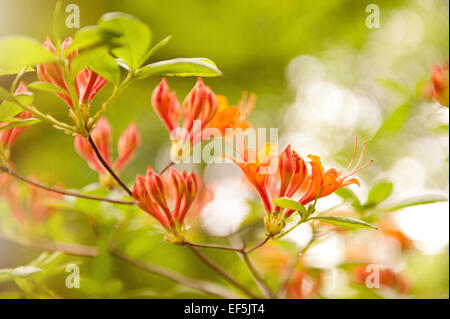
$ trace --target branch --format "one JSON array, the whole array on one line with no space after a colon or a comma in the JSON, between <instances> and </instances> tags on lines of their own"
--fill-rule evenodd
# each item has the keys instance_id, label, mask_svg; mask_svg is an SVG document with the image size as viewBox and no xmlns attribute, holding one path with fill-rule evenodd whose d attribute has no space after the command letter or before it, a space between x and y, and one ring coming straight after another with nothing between
<instances>
[{"instance_id":1,"label":"branch","mask_svg":"<svg viewBox=\"0 0 450 319\"><path fill-rule=\"evenodd\" d=\"M260 297L254 294L246 288L246 287L239 283L220 267L211 260L205 255L202 253L196 248L192 246L188 246L203 262L216 272L226 279L227 281L253 299L260 299Z\"/></svg>"},{"instance_id":2,"label":"branch","mask_svg":"<svg viewBox=\"0 0 450 319\"><path fill-rule=\"evenodd\" d=\"M176 273L162 267L145 263L141 261L132 259L127 256L121 252L114 250L110 250L111 254L122 260L135 266L143 270L166 278L173 281L181 284L218 297L231 299L235 299L237 297L235 295L217 285L207 282L195 280Z\"/></svg>"},{"instance_id":3,"label":"branch","mask_svg":"<svg viewBox=\"0 0 450 319\"><path fill-rule=\"evenodd\" d=\"M203 248L218 249L234 251L246 254L248 254L252 252L265 244L271 237L270 235L250 249L246 249L244 245L242 248L237 248L230 246L221 245L215 244L208 244L194 243L187 241L183 241L182 245L186 245L190 246Z\"/></svg>"},{"instance_id":4,"label":"branch","mask_svg":"<svg viewBox=\"0 0 450 319\"><path fill-rule=\"evenodd\" d=\"M2 171L20 180L37 187L51 192L58 193L63 195L81 198L93 200L102 201L118 204L130 205L134 205L134 201L126 201L111 199L103 197L92 196L58 189L47 186L36 182L26 178L4 167L0 167L0 171Z\"/></svg>"},{"instance_id":5,"label":"branch","mask_svg":"<svg viewBox=\"0 0 450 319\"><path fill-rule=\"evenodd\" d=\"M166 171L172 166L176 164L175 163L171 161L160 171L159 175L161 175Z\"/></svg>"},{"instance_id":6,"label":"branch","mask_svg":"<svg viewBox=\"0 0 450 319\"><path fill-rule=\"evenodd\" d=\"M257 283L260 289L264 294L267 298L274 299L275 297L268 285L265 282L253 264L247 253L240 253L244 262L255 280Z\"/></svg>"},{"instance_id":7,"label":"branch","mask_svg":"<svg viewBox=\"0 0 450 319\"><path fill-rule=\"evenodd\" d=\"M128 194L128 195L132 196L132 192L125 184L115 173L112 169L106 162L99 151L92 138L91 135L88 135L88 140L90 144L97 156L97 157L103 166L111 175L117 182Z\"/></svg>"}]
</instances>

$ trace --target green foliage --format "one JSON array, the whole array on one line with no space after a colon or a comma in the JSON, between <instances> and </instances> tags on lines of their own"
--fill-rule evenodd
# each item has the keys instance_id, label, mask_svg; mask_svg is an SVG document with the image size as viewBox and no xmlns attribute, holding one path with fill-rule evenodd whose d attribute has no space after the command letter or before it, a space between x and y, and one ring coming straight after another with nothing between
<instances>
[{"instance_id":1,"label":"green foliage","mask_svg":"<svg viewBox=\"0 0 450 319\"><path fill-rule=\"evenodd\" d=\"M41 44L34 40L27 37L19 36L9 36L0 38L0 75L5 74L13 74L17 73L25 66L34 66L41 63L52 62L56 60L55 56L51 53L43 48Z\"/></svg>"},{"instance_id":2,"label":"green foliage","mask_svg":"<svg viewBox=\"0 0 450 319\"><path fill-rule=\"evenodd\" d=\"M156 62L144 66L135 71L136 77L141 78L145 78L151 76L201 76L205 77L218 76L222 74L213 61L205 58L179 58L170 60Z\"/></svg>"},{"instance_id":3,"label":"green foliage","mask_svg":"<svg viewBox=\"0 0 450 319\"><path fill-rule=\"evenodd\" d=\"M272 202L281 208L290 209L296 211L298 211L302 217L307 217L308 213L307 209L300 203L294 200L287 198L277 198L279 199L274 199Z\"/></svg>"},{"instance_id":4,"label":"green foliage","mask_svg":"<svg viewBox=\"0 0 450 319\"><path fill-rule=\"evenodd\" d=\"M368 198L365 204L364 205L365 208L369 208L377 206L378 204L382 202L390 196L393 190L393 184L389 182L381 182L372 187L370 191L369 190Z\"/></svg>"},{"instance_id":5,"label":"green foliage","mask_svg":"<svg viewBox=\"0 0 450 319\"><path fill-rule=\"evenodd\" d=\"M309 220L319 220L319 221L339 226L349 228L369 228L376 229L378 228L365 222L364 221L349 217L333 216L327 216L325 217L317 216L315 217L310 217Z\"/></svg>"}]
</instances>

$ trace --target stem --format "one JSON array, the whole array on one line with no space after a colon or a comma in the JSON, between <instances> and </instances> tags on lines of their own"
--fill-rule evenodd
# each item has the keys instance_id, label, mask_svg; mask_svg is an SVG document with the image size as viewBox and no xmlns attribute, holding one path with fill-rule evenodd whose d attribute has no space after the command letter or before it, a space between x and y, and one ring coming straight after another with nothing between
<instances>
[{"instance_id":1,"label":"stem","mask_svg":"<svg viewBox=\"0 0 450 319\"><path fill-rule=\"evenodd\" d=\"M307 245L301 248L300 250L289 267L285 277L284 278L281 282L281 283L280 287L275 295L279 298L284 298L286 291L287 286L292 275L300 259L306 252L311 246L315 239L315 236L313 231L313 235Z\"/></svg>"},{"instance_id":2,"label":"stem","mask_svg":"<svg viewBox=\"0 0 450 319\"><path fill-rule=\"evenodd\" d=\"M88 140L91 146L96 154L98 159L99 159L103 166L111 175L118 183L127 193L128 195L132 196L132 192L125 184L115 173L110 166L106 163L94 142L90 134L88 136Z\"/></svg>"},{"instance_id":3,"label":"stem","mask_svg":"<svg viewBox=\"0 0 450 319\"><path fill-rule=\"evenodd\" d=\"M155 274L183 285L223 298L236 299L235 295L217 285L207 282L200 281L189 278L171 271L160 266L153 265L132 259L120 252L110 249L111 254L124 261L144 270ZM34 239L29 241L14 238L0 232L0 238L25 247L36 250L51 251L58 251L67 254L88 257L94 257L98 256L98 252L97 247L48 241Z\"/></svg>"},{"instance_id":4,"label":"stem","mask_svg":"<svg viewBox=\"0 0 450 319\"><path fill-rule=\"evenodd\" d=\"M88 125L88 129L92 128L92 126L96 124L99 119L104 113L107 109L108 107L123 90L130 85L133 79L132 76L132 72L129 72L124 80L119 86L115 86L113 91L111 95L102 105L99 111L93 116L92 120Z\"/></svg>"},{"instance_id":5,"label":"stem","mask_svg":"<svg viewBox=\"0 0 450 319\"><path fill-rule=\"evenodd\" d=\"M4 239L9 241L31 249L37 250L50 251L57 251L72 255L91 257L96 257L98 254L97 248L92 246L65 243L34 239L32 240L26 240L14 238L3 233L0 233L0 238Z\"/></svg>"},{"instance_id":6,"label":"stem","mask_svg":"<svg viewBox=\"0 0 450 319\"><path fill-rule=\"evenodd\" d=\"M257 283L260 289L266 297L270 299L274 299L275 297L271 290L265 282L259 273L256 269L247 253L240 253L244 262L252 275L254 279Z\"/></svg>"},{"instance_id":7,"label":"stem","mask_svg":"<svg viewBox=\"0 0 450 319\"><path fill-rule=\"evenodd\" d=\"M134 205L134 201L127 201L117 200L101 197L86 195L82 194L54 188L41 184L26 178L4 167L0 167L0 171L2 171L20 180L32 185L51 192L58 193L63 195L70 196L87 199L93 200L102 201L118 204L130 205Z\"/></svg>"},{"instance_id":8,"label":"stem","mask_svg":"<svg viewBox=\"0 0 450 319\"><path fill-rule=\"evenodd\" d=\"M202 261L212 269L223 277L230 283L243 292L248 296L254 299L259 299L261 298L254 294L246 288L246 287L239 283L226 272L221 268L205 255L199 251L199 250L192 246L188 246Z\"/></svg>"},{"instance_id":9,"label":"stem","mask_svg":"<svg viewBox=\"0 0 450 319\"><path fill-rule=\"evenodd\" d=\"M176 273L162 267L154 265L152 265L136 260L130 258L121 252L114 250L110 250L111 254L122 260L135 266L143 270L166 278L173 281L181 284L218 297L225 298L234 299L237 297L221 287L211 283L195 280Z\"/></svg>"},{"instance_id":10,"label":"stem","mask_svg":"<svg viewBox=\"0 0 450 319\"><path fill-rule=\"evenodd\" d=\"M160 171L159 175L161 175L166 171L172 166L176 164L175 163L171 161L172 162L170 162Z\"/></svg>"},{"instance_id":11,"label":"stem","mask_svg":"<svg viewBox=\"0 0 450 319\"><path fill-rule=\"evenodd\" d=\"M183 241L182 245L186 245L196 247L205 248L218 249L234 251L246 254L248 254L252 252L265 244L272 237L268 236L263 240L259 243L257 244L253 247L249 249L245 249L245 246L241 248L237 248L230 246L221 245L215 244L208 244L194 243L187 241Z\"/></svg>"}]
</instances>

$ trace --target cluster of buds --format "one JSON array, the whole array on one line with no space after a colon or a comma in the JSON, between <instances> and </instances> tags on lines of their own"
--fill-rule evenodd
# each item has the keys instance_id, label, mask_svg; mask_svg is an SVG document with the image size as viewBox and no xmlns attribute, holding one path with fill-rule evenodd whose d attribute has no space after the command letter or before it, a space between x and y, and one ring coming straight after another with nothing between
<instances>
[{"instance_id":1,"label":"cluster of buds","mask_svg":"<svg viewBox=\"0 0 450 319\"><path fill-rule=\"evenodd\" d=\"M449 65L447 61L441 65L434 64L432 68L431 75L429 81L425 83L422 89L422 94L426 99L433 100L445 107L449 107Z\"/></svg>"},{"instance_id":2,"label":"cluster of buds","mask_svg":"<svg viewBox=\"0 0 450 319\"><path fill-rule=\"evenodd\" d=\"M179 244L183 243L185 227L184 222L185 217L192 206L199 192L199 187L196 175L192 172L181 171L181 173L172 168L169 169L169 173L165 179L154 171L149 166L145 176L137 175L133 187L133 197L139 207L152 216L166 229L166 240L172 243Z\"/></svg>"},{"instance_id":3,"label":"cluster of buds","mask_svg":"<svg viewBox=\"0 0 450 319\"><path fill-rule=\"evenodd\" d=\"M347 168L342 172L332 168L325 171L319 156L308 155L309 161L303 160L289 145L279 155L275 154L276 147L268 143L260 150L255 160L250 160L256 156L248 156L253 153L244 143L241 153L242 158L228 157L238 165L256 189L262 200L267 213L265 217L265 227L269 235L277 235L284 229L286 219L295 211L288 209L282 209L272 203L272 199L286 197L305 205L313 201L317 198L328 196L340 188L355 184L359 185L359 180L350 177L371 163L371 161L360 167L365 148L365 141L363 149L354 169L350 169L356 156L357 148L357 142L353 156ZM270 169L274 164L278 164L276 169Z\"/></svg>"},{"instance_id":4,"label":"cluster of buds","mask_svg":"<svg viewBox=\"0 0 450 319\"><path fill-rule=\"evenodd\" d=\"M8 161L10 154L9 150L12 144L20 134L24 132L27 128L27 126L8 128L10 129L2 129L2 127L6 127L11 123L5 122L0 123L0 163ZM27 88L23 82L20 83L14 94L15 95L23 94L28 92ZM22 119L32 118L32 113L27 111L23 111L14 117Z\"/></svg>"},{"instance_id":5,"label":"cluster of buds","mask_svg":"<svg viewBox=\"0 0 450 319\"><path fill-rule=\"evenodd\" d=\"M231 129L238 128L245 129L250 126L246 118L254 102L254 97L250 98L249 102L242 101L238 107L229 105L227 99L222 96L216 96L212 90L204 84L200 77L194 87L186 97L181 106L174 92L171 92L169 87L165 78L163 78L160 83L154 90L152 96L152 104L155 111L166 126L171 136L172 141L171 158L174 163L178 163L183 161L191 155L193 145L203 140L216 136L224 136L227 128ZM182 117L182 127L179 126Z\"/></svg>"},{"instance_id":6,"label":"cluster of buds","mask_svg":"<svg viewBox=\"0 0 450 319\"><path fill-rule=\"evenodd\" d=\"M121 133L118 143L118 159L111 165L116 172L120 173L133 157L137 148L140 143L140 136L135 124L131 123L126 130ZM82 135L77 135L74 141L74 145L77 152L87 161L90 168L98 172L100 176L100 181L102 185L108 188L112 188L115 184L114 180L108 172L106 171L89 142ZM111 142L111 126L106 118L102 117L98 122L94 129L92 131L91 136L100 153L107 164L111 166L110 146Z\"/></svg>"},{"instance_id":7,"label":"cluster of buds","mask_svg":"<svg viewBox=\"0 0 450 319\"><path fill-rule=\"evenodd\" d=\"M77 103L80 105L80 109L85 117L88 118L89 105L95 96L108 82L108 81L87 67L71 77L74 76L74 84L77 96L78 97L72 97L78 99ZM68 84L68 80L65 75L64 67L60 64L56 63L45 63L37 66L37 74L40 81L49 83L64 91L55 93L64 100L70 108L73 107L73 102ZM48 37L42 46L49 51L58 56L58 52ZM61 48L61 55L65 57L65 51L68 50L72 42L72 38L66 38L63 42ZM79 51L75 50L66 55L69 71L70 73L70 65L72 61L77 55ZM69 110L69 114L74 122L75 116L72 110Z\"/></svg>"}]
</instances>

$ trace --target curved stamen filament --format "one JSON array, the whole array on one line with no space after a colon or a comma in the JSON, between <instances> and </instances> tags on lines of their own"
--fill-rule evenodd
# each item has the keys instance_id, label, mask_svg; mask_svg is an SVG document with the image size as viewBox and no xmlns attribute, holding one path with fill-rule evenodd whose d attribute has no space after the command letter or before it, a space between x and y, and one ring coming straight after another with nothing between
<instances>
[{"instance_id":1,"label":"curved stamen filament","mask_svg":"<svg viewBox=\"0 0 450 319\"><path fill-rule=\"evenodd\" d=\"M352 157L348 165L344 170L345 171L347 171L351 166L356 156L358 145L358 138L356 135L355 139L355 143L354 152Z\"/></svg>"},{"instance_id":2,"label":"curved stamen filament","mask_svg":"<svg viewBox=\"0 0 450 319\"><path fill-rule=\"evenodd\" d=\"M355 174L371 164L373 161L374 160L370 160L365 164L363 165L359 168L350 173L345 176L344 175L344 179Z\"/></svg>"}]
</instances>

